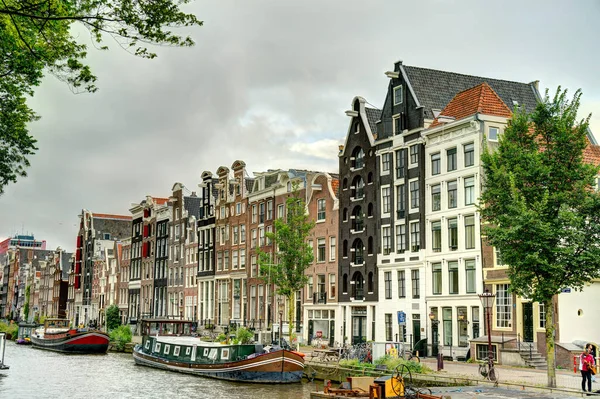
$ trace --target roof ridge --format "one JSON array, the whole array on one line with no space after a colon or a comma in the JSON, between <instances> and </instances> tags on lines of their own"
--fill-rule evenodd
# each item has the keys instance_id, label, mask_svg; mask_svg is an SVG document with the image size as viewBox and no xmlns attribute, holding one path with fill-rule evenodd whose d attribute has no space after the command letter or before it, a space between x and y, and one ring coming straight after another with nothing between
<instances>
[{"instance_id":1,"label":"roof ridge","mask_svg":"<svg viewBox=\"0 0 600 399\"><path fill-rule=\"evenodd\" d=\"M530 82L522 82L514 80L510 80L494 78L486 77L484 76L472 75L456 72L446 70L430 68L422 67L407 65L403 64L404 67L414 68L417 69L433 71L440 72L449 73L462 76L479 78L482 79L512 83L517 83L526 85L531 86L534 81Z\"/></svg>"}]
</instances>

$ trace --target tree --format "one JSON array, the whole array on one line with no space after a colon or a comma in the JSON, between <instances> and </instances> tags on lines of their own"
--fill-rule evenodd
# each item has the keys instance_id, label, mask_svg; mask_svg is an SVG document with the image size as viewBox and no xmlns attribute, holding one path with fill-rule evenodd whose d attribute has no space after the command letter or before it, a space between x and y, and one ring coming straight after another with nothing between
<instances>
[{"instance_id":1,"label":"tree","mask_svg":"<svg viewBox=\"0 0 600 399\"><path fill-rule=\"evenodd\" d=\"M150 59L156 57L155 53L148 50L147 45L193 46L191 37L178 35L172 32L171 28L198 26L203 24L193 15L182 12L179 7L191 0L1 0L0 5L0 195L6 185L26 175L26 168L30 165L29 158L37 150L36 141L29 133L27 124L40 118L26 105L26 97L34 95L34 87L39 85L46 72L67 83L73 91L95 92L97 88L95 84L96 79L89 66L84 63L87 53L87 46L77 41L72 25L76 22L88 29L97 48L104 50L108 49L104 42L110 36L122 48L137 56Z\"/></svg>"},{"instance_id":2,"label":"tree","mask_svg":"<svg viewBox=\"0 0 600 399\"><path fill-rule=\"evenodd\" d=\"M26 288L25 295L25 303L23 308L24 316L24 321L28 323L29 318L30 306L30 291L31 287L29 284Z\"/></svg>"},{"instance_id":3,"label":"tree","mask_svg":"<svg viewBox=\"0 0 600 399\"><path fill-rule=\"evenodd\" d=\"M117 305L111 305L111 306L107 308L105 315L106 317L106 321L107 331L109 332L117 328L121 325L121 319L119 313L119 309Z\"/></svg>"},{"instance_id":4,"label":"tree","mask_svg":"<svg viewBox=\"0 0 600 399\"><path fill-rule=\"evenodd\" d=\"M292 195L286 199L287 218L279 218L274 221L274 232L267 232L266 236L273 241L276 250L274 259L271 253L259 251L258 262L262 279L268 284L273 283L276 287L276 293L285 297L289 304L288 313L289 327L288 331L290 344L292 344L291 335L294 327L295 303L293 299L294 294L305 286L308 280L305 271L313 261L313 251L306 241L315 224L306 211L305 201L300 197L297 184L295 184L292 191Z\"/></svg>"},{"instance_id":5,"label":"tree","mask_svg":"<svg viewBox=\"0 0 600 399\"><path fill-rule=\"evenodd\" d=\"M544 304L546 315L546 352L548 368L548 386L556 387L554 346L555 324L553 299L565 286L581 291L590 280L600 277L600 196L594 189L594 180L599 171L599 167L585 162L583 154L588 142L587 138L589 117L577 122L581 94L578 90L570 102L559 86L554 99L549 99L548 91L531 115L516 111L499 142L497 149L486 149L482 155L484 190L480 199L481 217L487 224L483 226L488 242L499 250L503 260L509 267L510 291L522 297Z\"/></svg>"}]
</instances>

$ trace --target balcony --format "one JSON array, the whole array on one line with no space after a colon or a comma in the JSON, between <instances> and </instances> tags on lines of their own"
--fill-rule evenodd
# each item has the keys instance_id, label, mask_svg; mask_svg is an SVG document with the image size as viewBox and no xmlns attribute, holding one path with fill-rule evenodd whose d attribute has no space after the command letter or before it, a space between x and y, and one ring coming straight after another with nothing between
<instances>
[{"instance_id":1,"label":"balcony","mask_svg":"<svg viewBox=\"0 0 600 399\"><path fill-rule=\"evenodd\" d=\"M326 304L327 302L327 297L326 293L322 292L323 293L313 293L313 304Z\"/></svg>"}]
</instances>

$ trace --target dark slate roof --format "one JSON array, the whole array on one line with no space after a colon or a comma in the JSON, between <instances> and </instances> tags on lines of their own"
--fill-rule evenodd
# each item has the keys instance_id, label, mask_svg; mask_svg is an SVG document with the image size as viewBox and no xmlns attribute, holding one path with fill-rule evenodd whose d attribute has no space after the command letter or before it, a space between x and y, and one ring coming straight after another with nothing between
<instances>
[{"instance_id":1,"label":"dark slate roof","mask_svg":"<svg viewBox=\"0 0 600 399\"><path fill-rule=\"evenodd\" d=\"M256 179L247 177L245 178L246 192L251 193L253 188L254 180Z\"/></svg>"},{"instance_id":2,"label":"dark slate roof","mask_svg":"<svg viewBox=\"0 0 600 399\"><path fill-rule=\"evenodd\" d=\"M520 106L525 106L526 113L532 112L538 103L537 92L533 83L522 83L461 74L424 68L403 65L404 70L419 102L424 107L425 118L434 119L432 109L442 110L456 94L485 82L497 93L502 100L511 110L514 108L513 101L517 101Z\"/></svg>"},{"instance_id":3,"label":"dark slate roof","mask_svg":"<svg viewBox=\"0 0 600 399\"><path fill-rule=\"evenodd\" d=\"M184 199L184 208L188 211L188 215L191 216L195 216L197 220L200 218L201 198L196 196L185 196Z\"/></svg>"},{"instance_id":4,"label":"dark slate roof","mask_svg":"<svg viewBox=\"0 0 600 399\"><path fill-rule=\"evenodd\" d=\"M366 114L369 125L370 125L371 131L374 134L378 133L377 132L376 122L380 120L381 118L381 111L377 109L365 107Z\"/></svg>"}]
</instances>

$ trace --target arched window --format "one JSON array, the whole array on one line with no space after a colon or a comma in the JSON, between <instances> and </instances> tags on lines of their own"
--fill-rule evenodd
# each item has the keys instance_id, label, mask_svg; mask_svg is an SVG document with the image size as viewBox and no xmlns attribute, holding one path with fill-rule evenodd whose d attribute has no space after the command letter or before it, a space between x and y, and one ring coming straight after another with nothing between
<instances>
[{"instance_id":1,"label":"arched window","mask_svg":"<svg viewBox=\"0 0 600 399\"><path fill-rule=\"evenodd\" d=\"M348 275L346 274L343 275L342 286L342 291L343 293L347 293L348 291Z\"/></svg>"},{"instance_id":2,"label":"arched window","mask_svg":"<svg viewBox=\"0 0 600 399\"><path fill-rule=\"evenodd\" d=\"M348 242L349 241L345 240L343 242L343 252L342 256L345 257L349 256L348 255Z\"/></svg>"},{"instance_id":3,"label":"arched window","mask_svg":"<svg viewBox=\"0 0 600 399\"><path fill-rule=\"evenodd\" d=\"M355 232L359 232L363 230L364 226L364 223L362 210L361 206L356 206L353 211L352 216L353 216L352 221L352 228Z\"/></svg>"},{"instance_id":4,"label":"arched window","mask_svg":"<svg viewBox=\"0 0 600 399\"><path fill-rule=\"evenodd\" d=\"M353 243L352 262L356 265L362 265L364 262L364 254L363 243L361 239L356 239Z\"/></svg>"},{"instance_id":5,"label":"arched window","mask_svg":"<svg viewBox=\"0 0 600 399\"><path fill-rule=\"evenodd\" d=\"M358 122L357 121L354 125L354 133L356 134L360 132L360 123Z\"/></svg>"},{"instance_id":6,"label":"arched window","mask_svg":"<svg viewBox=\"0 0 600 399\"><path fill-rule=\"evenodd\" d=\"M374 254L373 253L373 237L371 236L368 237L368 242L367 253L370 255Z\"/></svg>"},{"instance_id":7,"label":"arched window","mask_svg":"<svg viewBox=\"0 0 600 399\"><path fill-rule=\"evenodd\" d=\"M367 183L369 184L373 183L373 173L371 172L369 172L367 178Z\"/></svg>"},{"instance_id":8,"label":"arched window","mask_svg":"<svg viewBox=\"0 0 600 399\"><path fill-rule=\"evenodd\" d=\"M360 147L356 147L352 153L352 164L351 166L355 169L359 169L363 167L364 165L364 152L362 148Z\"/></svg>"},{"instance_id":9,"label":"arched window","mask_svg":"<svg viewBox=\"0 0 600 399\"><path fill-rule=\"evenodd\" d=\"M368 217L373 217L373 205L374 204L370 203L368 205L368 214L367 212Z\"/></svg>"},{"instance_id":10,"label":"arched window","mask_svg":"<svg viewBox=\"0 0 600 399\"><path fill-rule=\"evenodd\" d=\"M352 291L351 296L355 299L359 300L364 298L364 279L361 273L359 272L355 272L352 278L353 283L352 286Z\"/></svg>"},{"instance_id":11,"label":"arched window","mask_svg":"<svg viewBox=\"0 0 600 399\"><path fill-rule=\"evenodd\" d=\"M345 223L348 219L348 212L347 208L344 208L343 211L343 219L342 219Z\"/></svg>"},{"instance_id":12,"label":"arched window","mask_svg":"<svg viewBox=\"0 0 600 399\"><path fill-rule=\"evenodd\" d=\"M355 176L355 177L352 182L352 190L351 197L353 197L353 199L362 199L364 196L364 182L361 176Z\"/></svg>"},{"instance_id":13,"label":"arched window","mask_svg":"<svg viewBox=\"0 0 600 399\"><path fill-rule=\"evenodd\" d=\"M368 292L373 292L374 283L373 278L373 272L370 272L368 276Z\"/></svg>"},{"instance_id":14,"label":"arched window","mask_svg":"<svg viewBox=\"0 0 600 399\"><path fill-rule=\"evenodd\" d=\"M342 184L342 189L345 189L343 190L347 189L348 182L347 178L344 178Z\"/></svg>"}]
</instances>

